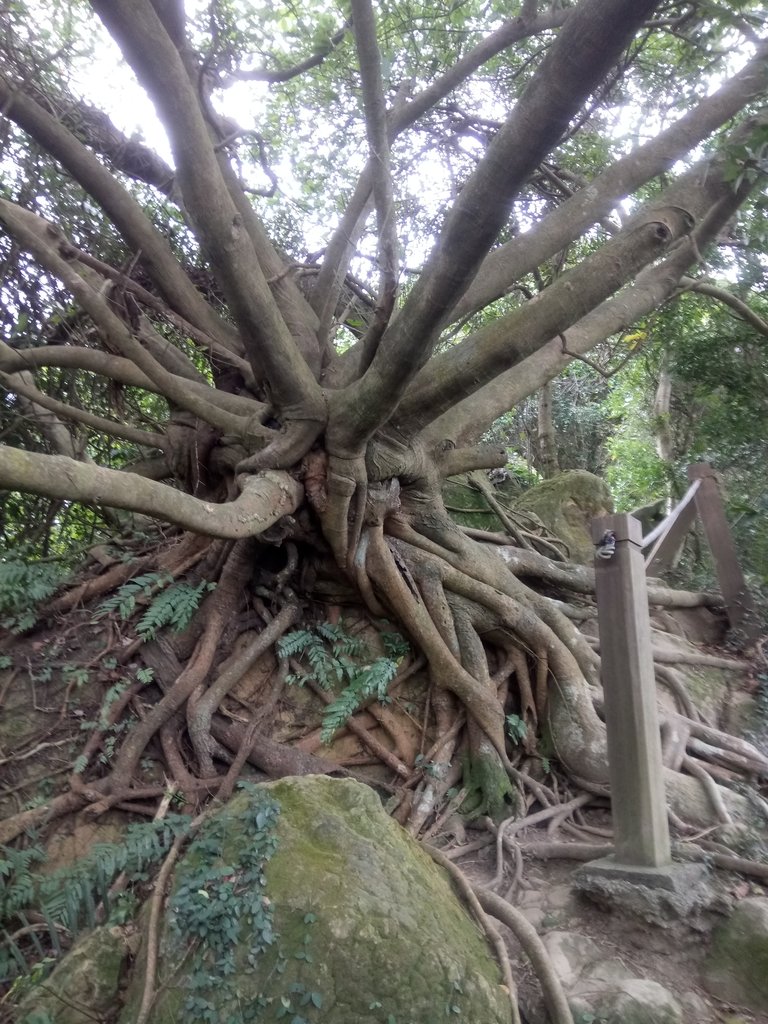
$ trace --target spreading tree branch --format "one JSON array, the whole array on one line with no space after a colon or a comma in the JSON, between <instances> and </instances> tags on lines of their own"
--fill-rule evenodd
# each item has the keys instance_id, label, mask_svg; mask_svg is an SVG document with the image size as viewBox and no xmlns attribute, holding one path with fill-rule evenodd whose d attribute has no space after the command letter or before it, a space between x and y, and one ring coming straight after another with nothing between
<instances>
[{"instance_id":1,"label":"spreading tree branch","mask_svg":"<svg viewBox=\"0 0 768 1024\"><path fill-rule=\"evenodd\" d=\"M167 242L153 226L140 206L112 174L66 127L21 90L18 85L7 77L0 76L0 109L3 115L15 123L61 163L80 185L99 203L133 250L140 253L142 265L170 307L228 348L241 352L241 345L230 328L221 321L197 290L173 255Z\"/></svg>"},{"instance_id":2,"label":"spreading tree branch","mask_svg":"<svg viewBox=\"0 0 768 1024\"><path fill-rule=\"evenodd\" d=\"M289 81L322 64L331 53L343 42L350 24L346 22L330 38L311 55L305 59L289 67L276 70L270 70L266 68L240 69L233 72L220 83L224 88L236 81L258 81L273 84L279 84Z\"/></svg>"},{"instance_id":3,"label":"spreading tree branch","mask_svg":"<svg viewBox=\"0 0 768 1024\"><path fill-rule=\"evenodd\" d=\"M255 376L267 381L276 405L298 419L324 421L325 409L320 388L297 347L273 297L251 239L221 171L218 154L195 87L177 49L148 0L90 0L93 7L115 39L131 67L152 98L170 138L183 202L207 253L243 339Z\"/></svg>"},{"instance_id":4,"label":"spreading tree branch","mask_svg":"<svg viewBox=\"0 0 768 1024\"><path fill-rule=\"evenodd\" d=\"M748 304L727 290L708 282L682 276L680 283L683 289L713 298L732 309L737 313L739 317L748 323L764 336L768 337L768 323L750 308Z\"/></svg>"},{"instance_id":5,"label":"spreading tree branch","mask_svg":"<svg viewBox=\"0 0 768 1024\"><path fill-rule=\"evenodd\" d=\"M338 408L345 422L343 433L348 448L353 440L366 438L393 413L408 384L429 357L442 325L461 294L467 287L507 219L509 204L531 173L561 137L584 101L613 65L636 29L657 4L654 0L586 0L573 10L503 128L498 132L447 216L440 238L400 314L389 327L366 374L347 389Z\"/></svg>"},{"instance_id":6,"label":"spreading tree branch","mask_svg":"<svg viewBox=\"0 0 768 1024\"><path fill-rule=\"evenodd\" d=\"M245 423L244 418L229 413L192 393L187 386L190 382L167 372L135 338L124 322L113 312L103 295L95 290L57 250L62 242L66 251L68 244L54 225L6 200L0 200L0 221L23 247L32 254L39 263L59 279L114 346L137 365L154 383L163 395L215 427L234 434L242 433Z\"/></svg>"},{"instance_id":7,"label":"spreading tree branch","mask_svg":"<svg viewBox=\"0 0 768 1024\"><path fill-rule=\"evenodd\" d=\"M144 430L96 415L85 410L76 408L64 402L54 399L40 391L37 387L22 379L22 375L18 374L11 375L0 372L0 384L8 393L21 395L37 405L54 413L59 417L83 424L96 431L112 436L122 438L140 446L165 450L168 443L164 435Z\"/></svg>"},{"instance_id":8,"label":"spreading tree branch","mask_svg":"<svg viewBox=\"0 0 768 1024\"><path fill-rule=\"evenodd\" d=\"M373 172L373 188L376 210L379 245L378 256L380 274L378 299L372 324L362 342L362 359L360 369L364 371L370 363L393 310L397 284L397 232L391 171L390 148L385 97L381 75L381 60L376 37L376 21L370 0L351 0L353 24L361 78L367 135Z\"/></svg>"},{"instance_id":9,"label":"spreading tree branch","mask_svg":"<svg viewBox=\"0 0 768 1024\"><path fill-rule=\"evenodd\" d=\"M570 10L553 10L531 21L520 18L510 19L474 47L423 90L411 98L409 102L396 105L389 113L389 143L470 77L477 69L515 43L562 26ZM362 172L340 222L326 248L323 264L313 291L313 304L319 315L321 339L327 335L352 253L363 229L368 212L374 177L373 161L369 159Z\"/></svg>"},{"instance_id":10,"label":"spreading tree branch","mask_svg":"<svg viewBox=\"0 0 768 1024\"><path fill-rule=\"evenodd\" d=\"M140 388L158 394L164 394L161 388L143 372L132 360L95 349L91 349L73 345L54 345L15 349L0 341L0 371L11 373L48 366L82 370L93 373L123 385ZM264 419L268 412L268 407L254 399L222 391L196 381L184 381L184 387L193 394L217 407L237 416Z\"/></svg>"},{"instance_id":11,"label":"spreading tree branch","mask_svg":"<svg viewBox=\"0 0 768 1024\"><path fill-rule=\"evenodd\" d=\"M678 293L682 275L699 260L701 251L712 243L743 201L743 196L732 191L724 199L714 205L695 230L693 235L663 261L642 271L632 284L595 308L566 332L567 353L564 349L561 335L552 338L527 357L510 345L509 368L476 392L456 404L432 422L421 434L426 444L434 446L447 439L458 445L471 443L485 432L496 419L534 393L545 383L559 375L573 360L571 353L582 355L606 339L628 329L637 321L661 306Z\"/></svg>"},{"instance_id":12,"label":"spreading tree branch","mask_svg":"<svg viewBox=\"0 0 768 1024\"><path fill-rule=\"evenodd\" d=\"M652 178L668 170L709 135L736 115L747 104L768 87L768 40L759 47L751 61L719 89L650 141L617 161L545 217L534 229L500 246L484 260L475 279L453 311L451 321L458 321L501 297L513 284L609 214L616 204Z\"/></svg>"},{"instance_id":13,"label":"spreading tree branch","mask_svg":"<svg viewBox=\"0 0 768 1024\"><path fill-rule=\"evenodd\" d=\"M723 178L726 161L718 157L700 163L631 219L615 237L520 308L485 325L460 344L433 359L428 370L420 372L398 410L398 422L403 426L421 428L451 407L579 321L628 282L641 269L670 250L671 245L681 242L721 201L728 203L735 191ZM743 203L752 186L744 182L735 196Z\"/></svg>"},{"instance_id":14,"label":"spreading tree branch","mask_svg":"<svg viewBox=\"0 0 768 1024\"><path fill-rule=\"evenodd\" d=\"M173 488L135 474L82 463L63 456L43 455L0 445L0 488L38 494L94 506L107 506L140 513L206 536L237 539L261 534L284 516L294 512L303 499L303 487L288 474L280 471L268 471L258 476L245 478L241 494L235 501L220 505L203 501Z\"/></svg>"}]
</instances>

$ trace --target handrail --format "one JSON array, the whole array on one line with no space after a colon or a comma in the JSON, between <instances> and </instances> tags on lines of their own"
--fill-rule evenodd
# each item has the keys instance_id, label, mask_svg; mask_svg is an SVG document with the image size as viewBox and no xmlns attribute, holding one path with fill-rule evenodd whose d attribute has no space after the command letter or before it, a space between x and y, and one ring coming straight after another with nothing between
<instances>
[{"instance_id":1,"label":"handrail","mask_svg":"<svg viewBox=\"0 0 768 1024\"><path fill-rule=\"evenodd\" d=\"M646 573L650 572L651 567L666 566L675 554L696 517L695 497L700 487L700 480L693 481L683 497L667 517L652 530L642 541L642 550L646 553Z\"/></svg>"},{"instance_id":2,"label":"handrail","mask_svg":"<svg viewBox=\"0 0 768 1024\"><path fill-rule=\"evenodd\" d=\"M716 473L710 464L702 462L689 465L687 472L691 483L686 493L670 514L643 539L640 546L645 555L646 575L660 567L668 566L697 517L701 521L713 558L730 625L742 632L748 642L759 638L762 631L755 604L740 567L734 542L727 520Z\"/></svg>"}]
</instances>

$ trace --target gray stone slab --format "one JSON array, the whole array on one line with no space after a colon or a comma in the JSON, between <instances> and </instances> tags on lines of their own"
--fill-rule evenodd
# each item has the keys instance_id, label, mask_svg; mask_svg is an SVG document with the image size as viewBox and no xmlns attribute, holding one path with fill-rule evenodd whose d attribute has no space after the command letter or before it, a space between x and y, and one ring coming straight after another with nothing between
<instances>
[{"instance_id":1,"label":"gray stone slab","mask_svg":"<svg viewBox=\"0 0 768 1024\"><path fill-rule=\"evenodd\" d=\"M663 926L704 908L712 902L713 894L708 884L709 871L704 865L692 863L673 863L660 867L635 866L617 862L612 856L584 864L572 874L572 886L601 905L631 911L646 920Z\"/></svg>"}]
</instances>

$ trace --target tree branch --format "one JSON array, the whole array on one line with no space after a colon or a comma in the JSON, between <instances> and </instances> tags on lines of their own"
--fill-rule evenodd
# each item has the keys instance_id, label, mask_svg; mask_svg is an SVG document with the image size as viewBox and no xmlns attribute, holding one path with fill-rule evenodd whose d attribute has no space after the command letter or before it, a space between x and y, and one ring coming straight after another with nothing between
<instances>
[{"instance_id":1,"label":"tree branch","mask_svg":"<svg viewBox=\"0 0 768 1024\"><path fill-rule=\"evenodd\" d=\"M724 159L717 157L698 165L632 218L619 234L520 308L482 327L463 342L432 360L428 369L420 373L398 411L398 422L402 428L422 427L526 356L530 355L555 335L561 334L617 291L641 269L687 237L695 226L721 201L729 202L734 193L732 186L723 180ZM742 203L752 186L743 183L737 195Z\"/></svg>"},{"instance_id":2,"label":"tree branch","mask_svg":"<svg viewBox=\"0 0 768 1024\"><path fill-rule=\"evenodd\" d=\"M58 121L22 92L17 85L6 78L0 77L0 108L3 114L27 133L66 168L82 186L102 207L134 251L141 253L141 263L170 307L228 348L239 351L242 346L233 331L216 315L191 282L173 255L167 242L148 220L140 206L116 180L108 169Z\"/></svg>"},{"instance_id":3,"label":"tree branch","mask_svg":"<svg viewBox=\"0 0 768 1024\"><path fill-rule=\"evenodd\" d=\"M509 204L533 169L537 167L566 130L570 120L611 67L634 32L659 0L586 0L574 8L554 44L544 58L507 122L494 138L447 217L439 241L397 319L390 325L365 376L347 389L340 407L345 423L343 430L348 448L352 438L365 438L392 414L407 386L429 357L440 329L454 305L466 288L508 217Z\"/></svg>"},{"instance_id":4,"label":"tree branch","mask_svg":"<svg viewBox=\"0 0 768 1024\"><path fill-rule=\"evenodd\" d=\"M66 345L54 345L20 349L13 349L0 340L0 371L11 373L47 366L84 370L112 380L123 385L132 386L163 395L162 389L136 366L132 360L95 349ZM215 406L240 417L265 419L269 407L249 397L231 394L195 381L184 381L184 385L189 391Z\"/></svg>"},{"instance_id":5,"label":"tree branch","mask_svg":"<svg viewBox=\"0 0 768 1024\"><path fill-rule=\"evenodd\" d=\"M662 305L678 292L682 274L699 260L701 250L711 244L742 202L742 197L732 192L704 216L692 239L686 241L661 263L649 267L639 274L634 283L598 306L567 331L566 339L569 353L583 354L608 338L628 328L639 319ZM572 361L572 356L563 351L562 336L557 335L524 359L515 351L510 351L510 367L489 383L435 419L421 434L427 446L436 446L448 438L456 445L470 444L487 430L493 421L560 374Z\"/></svg>"},{"instance_id":6,"label":"tree branch","mask_svg":"<svg viewBox=\"0 0 768 1024\"><path fill-rule=\"evenodd\" d=\"M35 256L37 261L60 280L111 342L140 368L155 384L162 394L210 424L226 432L241 434L245 424L244 419L224 411L192 393L188 382L166 371L134 337L123 321L116 316L106 301L58 252L56 247L62 240L68 246L58 229L41 218L6 200L0 200L0 220L22 246Z\"/></svg>"},{"instance_id":7,"label":"tree branch","mask_svg":"<svg viewBox=\"0 0 768 1024\"><path fill-rule=\"evenodd\" d=\"M682 276L680 284L685 291L691 291L714 298L735 311L739 317L747 322L764 336L768 337L768 323L757 314L742 300L725 289L716 286L708 282Z\"/></svg>"},{"instance_id":8,"label":"tree branch","mask_svg":"<svg viewBox=\"0 0 768 1024\"><path fill-rule=\"evenodd\" d=\"M195 89L179 53L148 0L91 0L91 4L115 39L138 78L152 97L169 135L184 203L206 250L243 339L249 360L258 379L266 377L277 406L302 419L324 421L325 407L318 384L298 350L273 297L247 230L232 198L219 166L218 156Z\"/></svg>"},{"instance_id":9,"label":"tree branch","mask_svg":"<svg viewBox=\"0 0 768 1024\"><path fill-rule=\"evenodd\" d=\"M219 505L200 500L166 485L134 474L81 463L63 456L42 455L0 445L0 488L37 494L97 506L103 505L141 513L203 535L232 539L256 536L296 509L303 499L303 487L285 472L268 471L258 476L245 478L242 493L235 501Z\"/></svg>"},{"instance_id":10,"label":"tree branch","mask_svg":"<svg viewBox=\"0 0 768 1024\"><path fill-rule=\"evenodd\" d=\"M43 109L70 131L74 137L107 158L115 169L137 180L152 186L167 197L172 198L175 174L172 168L156 153L137 138L129 138L115 126L108 114L86 102L63 91L59 91L50 97L38 85L28 87L28 95Z\"/></svg>"},{"instance_id":11,"label":"tree branch","mask_svg":"<svg viewBox=\"0 0 768 1024\"><path fill-rule=\"evenodd\" d=\"M53 452L77 459L80 455L75 439L70 431L62 421L49 410L39 405L17 392L18 414L25 416L32 421L41 434L48 442ZM23 370L8 377L9 381L16 381L34 388L34 377L29 371Z\"/></svg>"},{"instance_id":12,"label":"tree branch","mask_svg":"<svg viewBox=\"0 0 768 1024\"><path fill-rule=\"evenodd\" d=\"M350 0L362 88L367 135L373 172L373 187L378 227L379 293L373 321L361 343L362 357L360 369L364 371L370 363L393 310L397 284L397 230L391 172L390 149L385 98L381 74L381 60L376 37L376 23L371 0Z\"/></svg>"},{"instance_id":13,"label":"tree branch","mask_svg":"<svg viewBox=\"0 0 768 1024\"><path fill-rule=\"evenodd\" d=\"M619 200L629 195L645 182L669 169L704 139L728 121L768 86L768 39L747 65L715 93L707 97L672 125L649 142L617 161L545 217L534 230L517 237L496 249L483 261L476 277L453 311L451 321L456 322L501 297L514 283L608 215Z\"/></svg>"},{"instance_id":14,"label":"tree branch","mask_svg":"<svg viewBox=\"0 0 768 1024\"><path fill-rule=\"evenodd\" d=\"M518 18L509 20L474 47L427 87L409 101L395 106L389 113L389 135L390 143L421 116L448 95L485 63L516 42L561 26L571 10L557 10L541 15L531 22ZM327 333L352 253L363 229L368 212L373 182L373 163L371 159L366 163L340 222L326 248L324 259L313 293L312 303L320 318L322 337Z\"/></svg>"},{"instance_id":15,"label":"tree branch","mask_svg":"<svg viewBox=\"0 0 768 1024\"><path fill-rule=\"evenodd\" d=\"M143 447L154 448L165 451L169 443L164 435L154 432L146 431L99 416L52 398L20 378L20 374L10 375L0 372L0 384L7 392L21 395L37 405L54 413L60 417L84 424L94 430L108 435L125 439Z\"/></svg>"},{"instance_id":16,"label":"tree branch","mask_svg":"<svg viewBox=\"0 0 768 1024\"><path fill-rule=\"evenodd\" d=\"M349 23L345 22L343 26L334 33L325 44L309 57L290 67L277 70L271 70L264 68L257 68L232 72L221 84L224 88L236 81L258 81L273 84L283 83L299 76L309 70L322 64L326 59L343 41L349 28Z\"/></svg>"},{"instance_id":17,"label":"tree branch","mask_svg":"<svg viewBox=\"0 0 768 1024\"><path fill-rule=\"evenodd\" d=\"M130 294L142 305L157 313L220 360L238 370L248 386L252 386L254 382L253 372L249 363L234 352L175 312L165 303L135 281L127 277L123 271L115 268L72 245L67 252L61 254L68 258L74 258L86 267L96 270L101 276L118 284L123 291Z\"/></svg>"}]
</instances>

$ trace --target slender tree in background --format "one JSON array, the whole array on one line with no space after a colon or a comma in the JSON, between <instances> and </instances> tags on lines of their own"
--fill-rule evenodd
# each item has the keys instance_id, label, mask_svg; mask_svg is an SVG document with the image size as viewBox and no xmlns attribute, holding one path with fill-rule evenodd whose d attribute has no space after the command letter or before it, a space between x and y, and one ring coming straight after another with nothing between
<instances>
[{"instance_id":1,"label":"slender tree in background","mask_svg":"<svg viewBox=\"0 0 768 1024\"><path fill-rule=\"evenodd\" d=\"M530 748L545 723L562 767L592 787L606 784L604 730L591 701L599 660L557 604L534 590L536 578L578 587L576 575L533 550L517 551L513 573L495 546L467 535L447 517L439 487L447 475L504 465L506 453L479 441L497 417L543 387L575 357L620 334L679 292L684 275L700 275L760 180L767 125L759 107L768 85L768 50L758 5L620 0L521 5L373 3L284 5L217 0L207 7L174 0L95 0L66 9L51 3L3 5L0 99L7 174L0 204L4 268L0 381L5 389L0 485L7 492L5 536L24 540L18 494L44 496L53 527L82 504L116 536L142 516L162 525L156 552L140 564L217 583L171 652L149 642L136 654L153 666L162 695L124 740L107 775L77 782L49 807L19 814L0 829L5 839L40 817L97 801L125 801L141 783L140 758L158 735L170 770L191 795L198 779L213 776L222 743L270 771L299 771L298 755L216 716L231 679L215 675L215 664L232 649L240 611L256 602L263 629L243 659L251 662L327 597L331 586L405 634L427 665L433 690L427 720L436 764L448 764L464 751L465 783L492 810L511 802L519 771L510 761L498 684L506 678ZM153 104L171 147L167 162L138 137L125 137L76 85L96 15ZM711 812L698 778L669 771L668 793L678 812L700 822ZM140 566L121 562L57 607L125 582ZM426 779L414 830L441 797L440 781ZM249 85L254 128L241 129L230 114ZM184 763L176 739L178 716L185 716L191 754ZM389 752L402 776L411 770Z\"/></svg>"}]
</instances>

